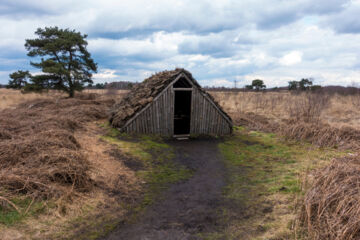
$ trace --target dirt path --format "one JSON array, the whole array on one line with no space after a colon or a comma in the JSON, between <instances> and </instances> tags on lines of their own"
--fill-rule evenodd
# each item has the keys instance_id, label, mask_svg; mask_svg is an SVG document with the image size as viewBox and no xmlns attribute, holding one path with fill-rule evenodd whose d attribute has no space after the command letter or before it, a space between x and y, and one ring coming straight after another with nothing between
<instances>
[{"instance_id":1,"label":"dirt path","mask_svg":"<svg viewBox=\"0 0 360 240\"><path fill-rule=\"evenodd\" d=\"M168 143L174 147L176 154L175 161L189 168L194 170L194 175L188 180L173 185L163 193L160 201L149 207L144 215L139 217L138 221L133 224L126 224L115 231L103 240L127 239L125 240L145 240L149 239L153 240L162 239L160 240L200 239L197 234L203 232L210 232L216 229L219 224L217 221L217 211L222 198L222 189L225 184L224 174L225 170L217 145L219 141L211 140L188 140L184 141L172 141Z\"/></svg>"}]
</instances>

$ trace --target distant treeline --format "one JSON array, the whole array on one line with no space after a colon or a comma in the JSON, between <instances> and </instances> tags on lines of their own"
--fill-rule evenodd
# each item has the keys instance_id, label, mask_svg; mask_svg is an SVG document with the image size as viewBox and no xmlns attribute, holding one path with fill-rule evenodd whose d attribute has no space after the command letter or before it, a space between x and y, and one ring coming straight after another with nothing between
<instances>
[{"instance_id":1,"label":"distant treeline","mask_svg":"<svg viewBox=\"0 0 360 240\"><path fill-rule=\"evenodd\" d=\"M139 83L135 83L127 81L117 81L119 82L115 82L107 83L108 82L103 83L91 84L87 86L87 89L114 89L125 90L130 89L135 85Z\"/></svg>"},{"instance_id":2,"label":"distant treeline","mask_svg":"<svg viewBox=\"0 0 360 240\"><path fill-rule=\"evenodd\" d=\"M308 79L303 79L300 81L291 81L288 86L258 89L249 87L252 85L247 85L246 87L242 88L226 87L222 86L218 87L212 86L207 86L203 87L205 90L210 91L244 92L259 91L266 92L289 91L296 92L307 91L307 90L326 93L333 94L338 93L336 94L347 95L360 94L360 88L355 86L350 86L346 87L342 86L326 86L312 85L312 81L305 81ZM90 84L85 88L90 89L102 89L129 90L135 85L140 83L135 83L128 81L118 81L118 82ZM8 87L8 85L0 84L0 88L4 88Z\"/></svg>"},{"instance_id":3,"label":"distant treeline","mask_svg":"<svg viewBox=\"0 0 360 240\"><path fill-rule=\"evenodd\" d=\"M312 91L326 93L333 94L338 93L336 94L347 95L360 94L360 88L351 86L346 87L342 86L325 86L321 87L315 86L317 87L311 89ZM242 92L253 92L257 90L245 88L238 88L218 87L204 87L205 90L210 91L215 91ZM270 92L287 91L298 92L305 91L299 89L293 90L288 87L276 87L272 88L268 88L260 91L263 92ZM308 89L306 90L309 90L312 88Z\"/></svg>"}]
</instances>

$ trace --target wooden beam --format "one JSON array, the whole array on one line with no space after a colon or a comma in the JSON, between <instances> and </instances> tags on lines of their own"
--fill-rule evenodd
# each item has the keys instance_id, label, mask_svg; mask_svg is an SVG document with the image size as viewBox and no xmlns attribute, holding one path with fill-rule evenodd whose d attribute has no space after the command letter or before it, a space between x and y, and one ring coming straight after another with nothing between
<instances>
[{"instance_id":1,"label":"wooden beam","mask_svg":"<svg viewBox=\"0 0 360 240\"><path fill-rule=\"evenodd\" d=\"M194 89L192 88L173 88L174 91L191 91Z\"/></svg>"}]
</instances>

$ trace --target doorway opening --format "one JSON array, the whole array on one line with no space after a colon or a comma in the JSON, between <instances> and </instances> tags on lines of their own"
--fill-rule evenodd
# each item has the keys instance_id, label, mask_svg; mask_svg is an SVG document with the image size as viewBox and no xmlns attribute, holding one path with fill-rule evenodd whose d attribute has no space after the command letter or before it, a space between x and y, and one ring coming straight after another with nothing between
<instances>
[{"instance_id":1,"label":"doorway opening","mask_svg":"<svg viewBox=\"0 0 360 240\"><path fill-rule=\"evenodd\" d=\"M174 135L186 135L190 134L190 130L191 108L191 99L192 91L174 91L175 96L174 109Z\"/></svg>"}]
</instances>

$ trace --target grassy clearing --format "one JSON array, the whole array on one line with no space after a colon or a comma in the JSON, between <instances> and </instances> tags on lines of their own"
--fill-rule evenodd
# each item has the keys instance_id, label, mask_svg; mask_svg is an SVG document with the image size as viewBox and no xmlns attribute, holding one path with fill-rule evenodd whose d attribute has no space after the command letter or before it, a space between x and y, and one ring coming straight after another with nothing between
<instances>
[{"instance_id":1,"label":"grassy clearing","mask_svg":"<svg viewBox=\"0 0 360 240\"><path fill-rule=\"evenodd\" d=\"M302 196L306 187L307 177L310 170L322 166L334 157L345 155L347 153L337 151L333 149L320 149L305 143L290 143L284 141L273 134L267 134L253 131L249 132L242 128L237 128L234 135L219 145L221 151L224 156L226 166L229 172L228 177L228 186L224 189L225 205L221 210L225 225L225 230L205 236L209 239L294 239L298 231L296 222L297 203Z\"/></svg>"}]
</instances>

